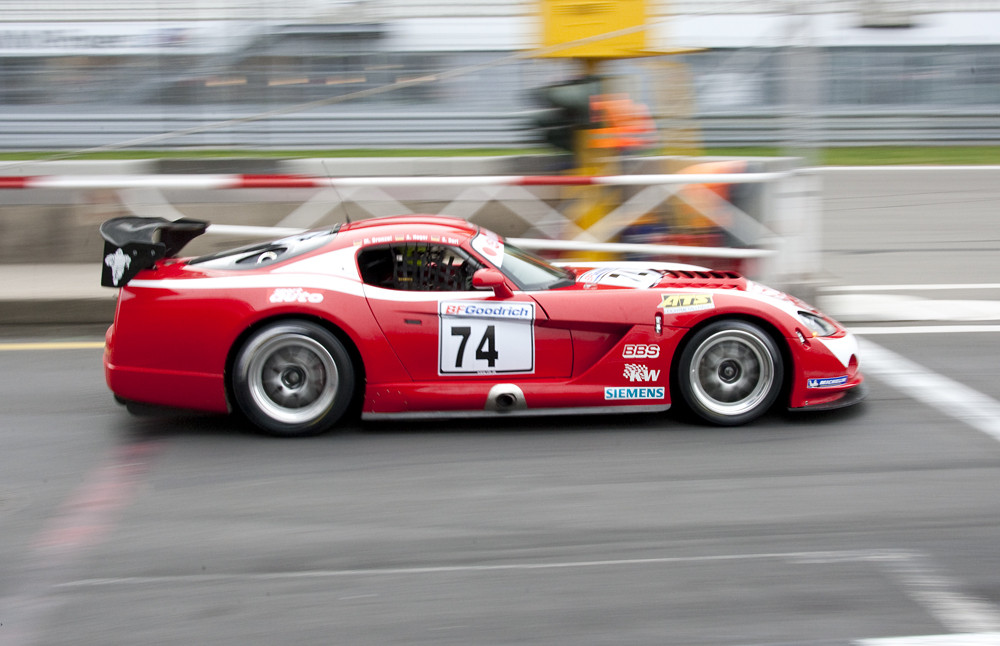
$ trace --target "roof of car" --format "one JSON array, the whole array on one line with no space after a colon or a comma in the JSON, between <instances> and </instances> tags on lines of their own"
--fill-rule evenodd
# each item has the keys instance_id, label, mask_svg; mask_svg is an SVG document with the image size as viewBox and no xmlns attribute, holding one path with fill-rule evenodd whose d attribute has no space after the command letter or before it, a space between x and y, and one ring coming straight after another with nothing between
<instances>
[{"instance_id":1,"label":"roof of car","mask_svg":"<svg viewBox=\"0 0 1000 646\"><path fill-rule=\"evenodd\" d=\"M342 241L346 238L354 240L362 237L367 238L383 235L397 235L406 233L436 235L450 235L464 240L478 233L481 228L460 218L434 215L404 215L374 218L347 223L340 228L338 236Z\"/></svg>"}]
</instances>

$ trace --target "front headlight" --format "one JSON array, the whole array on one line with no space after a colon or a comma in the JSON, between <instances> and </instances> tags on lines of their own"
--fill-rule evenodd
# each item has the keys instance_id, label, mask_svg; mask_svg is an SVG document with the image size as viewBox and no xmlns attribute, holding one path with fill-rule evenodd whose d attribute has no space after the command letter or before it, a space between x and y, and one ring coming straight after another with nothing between
<instances>
[{"instance_id":1,"label":"front headlight","mask_svg":"<svg viewBox=\"0 0 1000 646\"><path fill-rule=\"evenodd\" d=\"M817 336L824 337L831 336L837 332L836 327L831 323L822 317L810 312L802 311L798 311L798 316L805 326Z\"/></svg>"}]
</instances>

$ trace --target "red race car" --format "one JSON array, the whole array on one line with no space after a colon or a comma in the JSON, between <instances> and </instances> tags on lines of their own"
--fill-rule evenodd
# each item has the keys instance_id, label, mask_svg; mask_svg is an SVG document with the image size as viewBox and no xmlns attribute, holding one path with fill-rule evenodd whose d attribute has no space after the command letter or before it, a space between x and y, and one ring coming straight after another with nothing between
<instances>
[{"instance_id":1,"label":"red race car","mask_svg":"<svg viewBox=\"0 0 1000 646\"><path fill-rule=\"evenodd\" d=\"M789 408L832 408L859 402L865 391L854 337L836 322L801 301L732 273L676 264L622 263L618 266L559 267L506 243L500 236L466 221L436 216L401 216L358 221L198 258L175 258L182 246L208 228L204 221L127 217L110 220L100 227L107 244L101 283L120 289L114 322L107 332L104 363L107 383L120 402L220 412L238 411L266 433L287 436L316 434L331 429L354 404L364 418L663 411L676 403L713 425L739 425L755 419L779 401Z\"/></svg>"}]
</instances>

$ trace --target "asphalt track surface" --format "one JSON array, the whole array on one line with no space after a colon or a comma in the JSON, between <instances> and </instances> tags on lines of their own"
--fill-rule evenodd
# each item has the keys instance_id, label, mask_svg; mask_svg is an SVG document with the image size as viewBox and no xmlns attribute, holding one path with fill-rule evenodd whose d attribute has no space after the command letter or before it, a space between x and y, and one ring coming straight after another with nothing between
<instances>
[{"instance_id":1,"label":"asphalt track surface","mask_svg":"<svg viewBox=\"0 0 1000 646\"><path fill-rule=\"evenodd\" d=\"M3 446L0 467L0 646L154 644L611 644L747 645L828 644L1000 644L1000 376L1000 320L955 320L943 314L935 322L857 321L868 356L871 396L859 407L828 413L775 413L746 428L713 430L662 416L576 417L465 422L351 424L335 434L293 442L262 437L225 418L210 416L133 417L112 402L101 373L100 329L4 330L0 342ZM845 285L936 283L937 279L901 280L926 266L920 245L933 245L942 282L957 283L965 261L965 288L948 292L990 301L1000 296L968 279L968 251L989 248L990 228L885 249L868 236L827 235L827 269ZM841 191L833 228L871 217L862 179L841 174L827 185ZM917 288L909 295L956 310L941 293ZM907 223L934 233L933 221L909 209ZM911 191L884 178L871 186L902 195Z\"/></svg>"}]
</instances>

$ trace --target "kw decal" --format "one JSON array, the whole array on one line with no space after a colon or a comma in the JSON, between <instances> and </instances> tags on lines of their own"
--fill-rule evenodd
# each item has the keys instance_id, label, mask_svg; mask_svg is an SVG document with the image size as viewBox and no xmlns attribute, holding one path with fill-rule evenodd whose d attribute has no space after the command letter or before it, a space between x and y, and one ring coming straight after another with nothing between
<instances>
[{"instance_id":1,"label":"kw decal","mask_svg":"<svg viewBox=\"0 0 1000 646\"><path fill-rule=\"evenodd\" d=\"M657 381L661 372L660 370L650 370L647 365L629 363L624 366L623 376L631 382L653 382Z\"/></svg>"}]
</instances>

